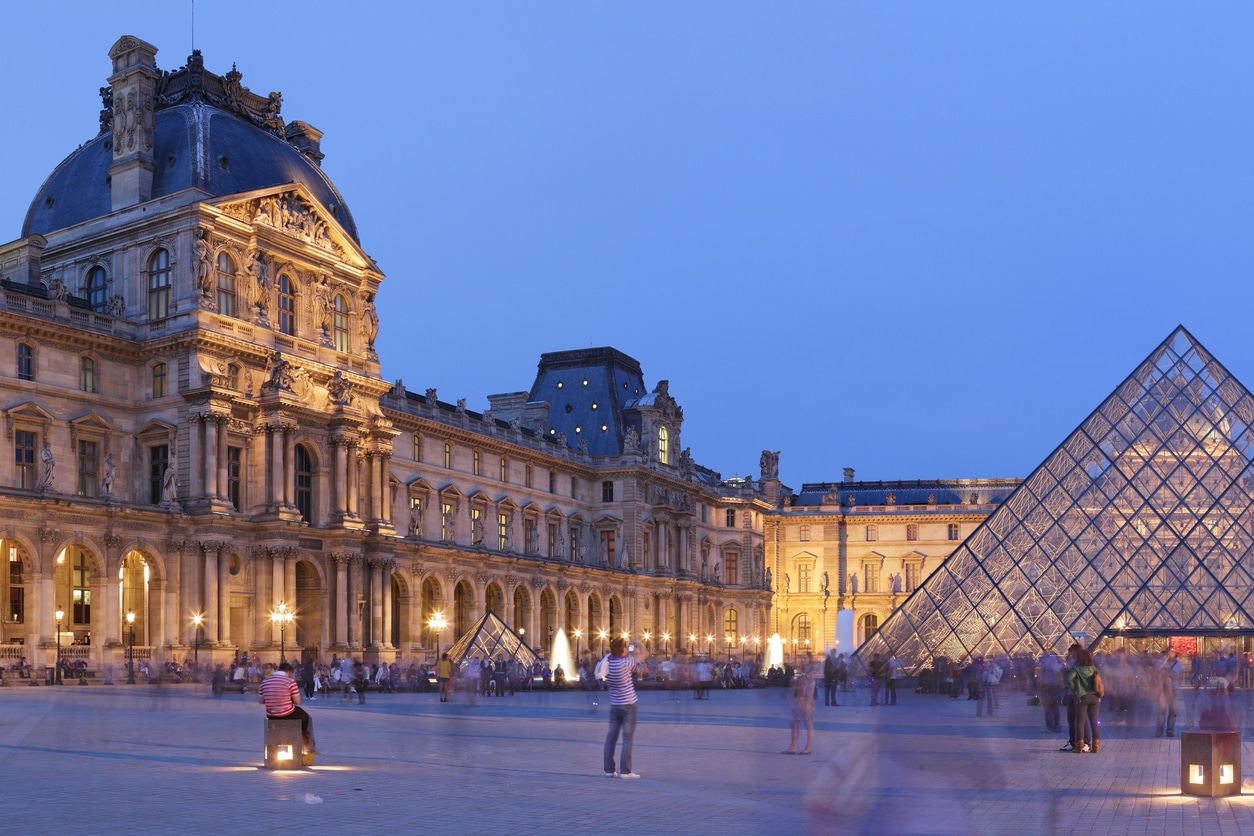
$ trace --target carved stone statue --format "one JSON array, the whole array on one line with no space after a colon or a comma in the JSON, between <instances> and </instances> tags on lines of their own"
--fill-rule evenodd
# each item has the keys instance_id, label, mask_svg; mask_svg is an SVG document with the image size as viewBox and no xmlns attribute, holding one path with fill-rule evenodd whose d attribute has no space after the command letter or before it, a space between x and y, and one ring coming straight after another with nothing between
<instances>
[{"instance_id":1,"label":"carved stone statue","mask_svg":"<svg viewBox=\"0 0 1254 836\"><path fill-rule=\"evenodd\" d=\"M259 318L264 320L267 316L271 289L268 266L263 256L259 251L254 249L249 252L246 264L246 270L250 277L249 297L251 305Z\"/></svg>"},{"instance_id":2,"label":"carved stone statue","mask_svg":"<svg viewBox=\"0 0 1254 836\"><path fill-rule=\"evenodd\" d=\"M67 296L67 289L63 280L58 277L51 280L48 287L49 297L58 301L65 301Z\"/></svg>"},{"instance_id":3,"label":"carved stone statue","mask_svg":"<svg viewBox=\"0 0 1254 836\"><path fill-rule=\"evenodd\" d=\"M107 497L112 496L112 489L115 479L115 474L116 466L114 460L113 454L110 450L106 455L103 466L104 473L102 483L102 496Z\"/></svg>"},{"instance_id":4,"label":"carved stone statue","mask_svg":"<svg viewBox=\"0 0 1254 836\"><path fill-rule=\"evenodd\" d=\"M761 454L760 461L761 478L765 479L778 477L778 462L780 451L772 452L768 450L763 450Z\"/></svg>"},{"instance_id":5,"label":"carved stone statue","mask_svg":"<svg viewBox=\"0 0 1254 836\"><path fill-rule=\"evenodd\" d=\"M410 517L410 531L412 535L418 538L422 538L423 534L423 529L422 506L419 504L411 506Z\"/></svg>"},{"instance_id":6,"label":"carved stone statue","mask_svg":"<svg viewBox=\"0 0 1254 836\"><path fill-rule=\"evenodd\" d=\"M635 427L628 427L624 435L624 452L631 453L639 452L640 448L639 439L639 434Z\"/></svg>"},{"instance_id":7,"label":"carved stone statue","mask_svg":"<svg viewBox=\"0 0 1254 836\"><path fill-rule=\"evenodd\" d=\"M556 542L556 552L554 556L559 559L567 559L566 542L564 535L559 527Z\"/></svg>"},{"instance_id":8,"label":"carved stone statue","mask_svg":"<svg viewBox=\"0 0 1254 836\"><path fill-rule=\"evenodd\" d=\"M436 388L427 388L425 394L425 402L428 406L435 407L438 401Z\"/></svg>"},{"instance_id":9,"label":"carved stone statue","mask_svg":"<svg viewBox=\"0 0 1254 836\"><path fill-rule=\"evenodd\" d=\"M203 231L193 244L197 287L200 289L202 298L212 300L215 288L215 275L213 254L207 231Z\"/></svg>"},{"instance_id":10,"label":"carved stone statue","mask_svg":"<svg viewBox=\"0 0 1254 836\"><path fill-rule=\"evenodd\" d=\"M272 356L270 373L267 379L262 385L262 392L293 391L293 373L290 363L284 358L280 352L276 351Z\"/></svg>"},{"instance_id":11,"label":"carved stone statue","mask_svg":"<svg viewBox=\"0 0 1254 836\"><path fill-rule=\"evenodd\" d=\"M352 400L352 385L350 381L345 378L341 371L337 369L332 378L328 383L327 388L329 397L334 404L342 406L351 406Z\"/></svg>"},{"instance_id":12,"label":"carved stone statue","mask_svg":"<svg viewBox=\"0 0 1254 836\"><path fill-rule=\"evenodd\" d=\"M282 92L272 92L268 95L263 125L267 129L283 137L284 125L284 121L280 115L282 103Z\"/></svg>"},{"instance_id":13,"label":"carved stone statue","mask_svg":"<svg viewBox=\"0 0 1254 836\"><path fill-rule=\"evenodd\" d=\"M456 413L460 415L466 414L467 402L467 398L459 398L456 403Z\"/></svg>"},{"instance_id":14,"label":"carved stone statue","mask_svg":"<svg viewBox=\"0 0 1254 836\"><path fill-rule=\"evenodd\" d=\"M484 538L484 525L481 517L474 517L472 520L472 530L471 532L473 545L482 545Z\"/></svg>"},{"instance_id":15,"label":"carved stone statue","mask_svg":"<svg viewBox=\"0 0 1254 836\"><path fill-rule=\"evenodd\" d=\"M858 577L857 573L851 573L849 582L851 594L858 594Z\"/></svg>"},{"instance_id":16,"label":"carved stone statue","mask_svg":"<svg viewBox=\"0 0 1254 836\"><path fill-rule=\"evenodd\" d=\"M514 547L514 535L513 518L512 515L508 517L505 529L505 550L512 551Z\"/></svg>"},{"instance_id":17,"label":"carved stone statue","mask_svg":"<svg viewBox=\"0 0 1254 836\"><path fill-rule=\"evenodd\" d=\"M163 476L162 485L162 504L174 504L177 500L177 473L175 467L175 460L171 459L167 466Z\"/></svg>"},{"instance_id":18,"label":"carved stone statue","mask_svg":"<svg viewBox=\"0 0 1254 836\"><path fill-rule=\"evenodd\" d=\"M116 318L122 318L125 313L126 306L124 298L120 295L115 294L110 296L106 304L105 312L110 316Z\"/></svg>"},{"instance_id":19,"label":"carved stone statue","mask_svg":"<svg viewBox=\"0 0 1254 836\"><path fill-rule=\"evenodd\" d=\"M589 449L588 444L586 439L580 438L577 445L577 451L581 454L589 454Z\"/></svg>"},{"instance_id":20,"label":"carved stone statue","mask_svg":"<svg viewBox=\"0 0 1254 836\"><path fill-rule=\"evenodd\" d=\"M482 420L490 426L495 428L495 418L494 411L490 408L482 412Z\"/></svg>"},{"instance_id":21,"label":"carved stone statue","mask_svg":"<svg viewBox=\"0 0 1254 836\"><path fill-rule=\"evenodd\" d=\"M610 557L608 541L603 540L601 544L600 555L600 561L601 565L609 566L610 562Z\"/></svg>"},{"instance_id":22,"label":"carved stone statue","mask_svg":"<svg viewBox=\"0 0 1254 836\"><path fill-rule=\"evenodd\" d=\"M578 545L577 555L579 563L586 563L586 557L587 547L586 543L581 540Z\"/></svg>"},{"instance_id":23,"label":"carved stone statue","mask_svg":"<svg viewBox=\"0 0 1254 836\"><path fill-rule=\"evenodd\" d=\"M456 541L456 520L455 515L450 508L449 512L443 514L445 535L445 542L452 543Z\"/></svg>"},{"instance_id":24,"label":"carved stone statue","mask_svg":"<svg viewBox=\"0 0 1254 836\"><path fill-rule=\"evenodd\" d=\"M41 479L38 488L41 491L52 491L53 487L55 460L48 441L45 440L40 454L42 467L41 474Z\"/></svg>"},{"instance_id":25,"label":"carved stone statue","mask_svg":"<svg viewBox=\"0 0 1254 836\"><path fill-rule=\"evenodd\" d=\"M521 421L520 417L516 416L511 418L509 422L509 429L514 432L521 432Z\"/></svg>"},{"instance_id":26,"label":"carved stone statue","mask_svg":"<svg viewBox=\"0 0 1254 836\"><path fill-rule=\"evenodd\" d=\"M768 566L765 571L765 586L767 590L772 590L772 574L771 570Z\"/></svg>"},{"instance_id":27,"label":"carved stone statue","mask_svg":"<svg viewBox=\"0 0 1254 836\"><path fill-rule=\"evenodd\" d=\"M362 305L362 333L368 349L373 350L375 342L379 332L379 319L374 302L374 294L367 294L364 298Z\"/></svg>"}]
</instances>

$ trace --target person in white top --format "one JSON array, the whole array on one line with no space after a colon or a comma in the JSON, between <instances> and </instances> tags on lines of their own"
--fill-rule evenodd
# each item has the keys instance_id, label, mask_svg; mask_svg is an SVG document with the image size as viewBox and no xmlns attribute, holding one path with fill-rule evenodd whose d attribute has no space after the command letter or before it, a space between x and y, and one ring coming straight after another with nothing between
<instances>
[{"instance_id":1,"label":"person in white top","mask_svg":"<svg viewBox=\"0 0 1254 836\"><path fill-rule=\"evenodd\" d=\"M632 770L632 747L637 718L637 697L632 676L650 655L647 648L641 647L639 656L628 655L636 646L629 646L626 637L618 636L611 640L611 652L608 658L606 681L610 695L610 727L604 744L603 755L605 777L620 777L626 779L635 779L641 777ZM614 753L620 732L623 740L618 770L615 766Z\"/></svg>"}]
</instances>

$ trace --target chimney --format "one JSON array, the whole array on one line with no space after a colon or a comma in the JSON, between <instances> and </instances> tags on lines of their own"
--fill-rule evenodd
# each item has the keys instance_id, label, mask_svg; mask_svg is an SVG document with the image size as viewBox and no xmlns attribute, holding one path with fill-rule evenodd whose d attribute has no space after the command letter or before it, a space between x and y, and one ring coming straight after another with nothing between
<instances>
[{"instance_id":1,"label":"chimney","mask_svg":"<svg viewBox=\"0 0 1254 836\"><path fill-rule=\"evenodd\" d=\"M325 156L320 150L320 141L324 133L305 122L296 120L287 124L284 131L287 141L319 167Z\"/></svg>"},{"instance_id":2,"label":"chimney","mask_svg":"<svg viewBox=\"0 0 1254 836\"><path fill-rule=\"evenodd\" d=\"M855 472L854 468L847 467L843 469L843 481L846 483L852 483L855 479Z\"/></svg>"},{"instance_id":3,"label":"chimney","mask_svg":"<svg viewBox=\"0 0 1254 836\"><path fill-rule=\"evenodd\" d=\"M114 211L148 201L151 197L154 170L153 139L155 120L154 100L158 73L155 62L157 48L132 36L122 36L108 52L113 64L113 73L108 80L112 88L113 115L112 126L112 143L113 157L109 169L112 199L111 204Z\"/></svg>"}]
</instances>

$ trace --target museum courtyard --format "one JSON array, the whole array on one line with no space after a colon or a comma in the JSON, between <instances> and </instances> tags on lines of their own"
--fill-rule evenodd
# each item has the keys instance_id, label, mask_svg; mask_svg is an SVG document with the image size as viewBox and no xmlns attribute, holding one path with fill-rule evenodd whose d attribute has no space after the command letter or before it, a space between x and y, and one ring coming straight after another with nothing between
<instances>
[{"instance_id":1,"label":"museum courtyard","mask_svg":"<svg viewBox=\"0 0 1254 836\"><path fill-rule=\"evenodd\" d=\"M310 701L320 752L316 767L294 772L270 772L261 767L262 712L255 695L212 697L203 686L17 686L0 688L0 759L8 775L3 792L6 833L258 833L280 827L304 834L327 831L482 833L1115 833L1254 833L1254 782L1246 780L1247 795L1226 799L1193 798L1180 795L1180 739L1154 739L1152 727L1103 708L1102 751L1097 755L1061 753L1062 736L1044 733L1042 714L1021 692L1009 691L995 717L975 717L974 702L903 691L898 707L871 707L865 693L841 694L841 707L818 706L813 756L781 755L789 736L782 688L714 691L709 701L694 701L688 692L642 691L634 763L641 781L605 779L599 762L608 711L580 692L538 693L441 705L436 694L368 694L363 706L334 698ZM1182 702L1179 730L1190 720Z\"/></svg>"}]
</instances>

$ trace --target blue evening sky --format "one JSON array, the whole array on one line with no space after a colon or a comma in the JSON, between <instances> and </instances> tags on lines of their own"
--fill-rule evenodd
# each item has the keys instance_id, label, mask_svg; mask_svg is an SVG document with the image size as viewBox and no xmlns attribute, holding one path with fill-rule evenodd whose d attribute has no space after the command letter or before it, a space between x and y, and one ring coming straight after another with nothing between
<instances>
[{"instance_id":1,"label":"blue evening sky","mask_svg":"<svg viewBox=\"0 0 1254 836\"><path fill-rule=\"evenodd\" d=\"M1231 3L608 3L238 2L199 0L194 37L210 70L223 75L235 62L254 92L283 91L283 115L324 130L325 167L355 215L364 247L388 276L381 296L383 377L483 410L487 394L528 389L541 352L612 345L640 360L649 385L664 377L685 411L684 441L698 461L727 475L755 473L761 449L780 450L785 483L839 479L846 465L862 479L1024 476L1181 322L1241 379L1254 386L1251 321L1254 172L1254 5ZM110 45L123 33L154 43L163 70L182 66L191 48L191 2L42 3L8 8L0 71L7 78L0 239L17 238L31 196L62 157L95 134Z\"/></svg>"}]
</instances>

